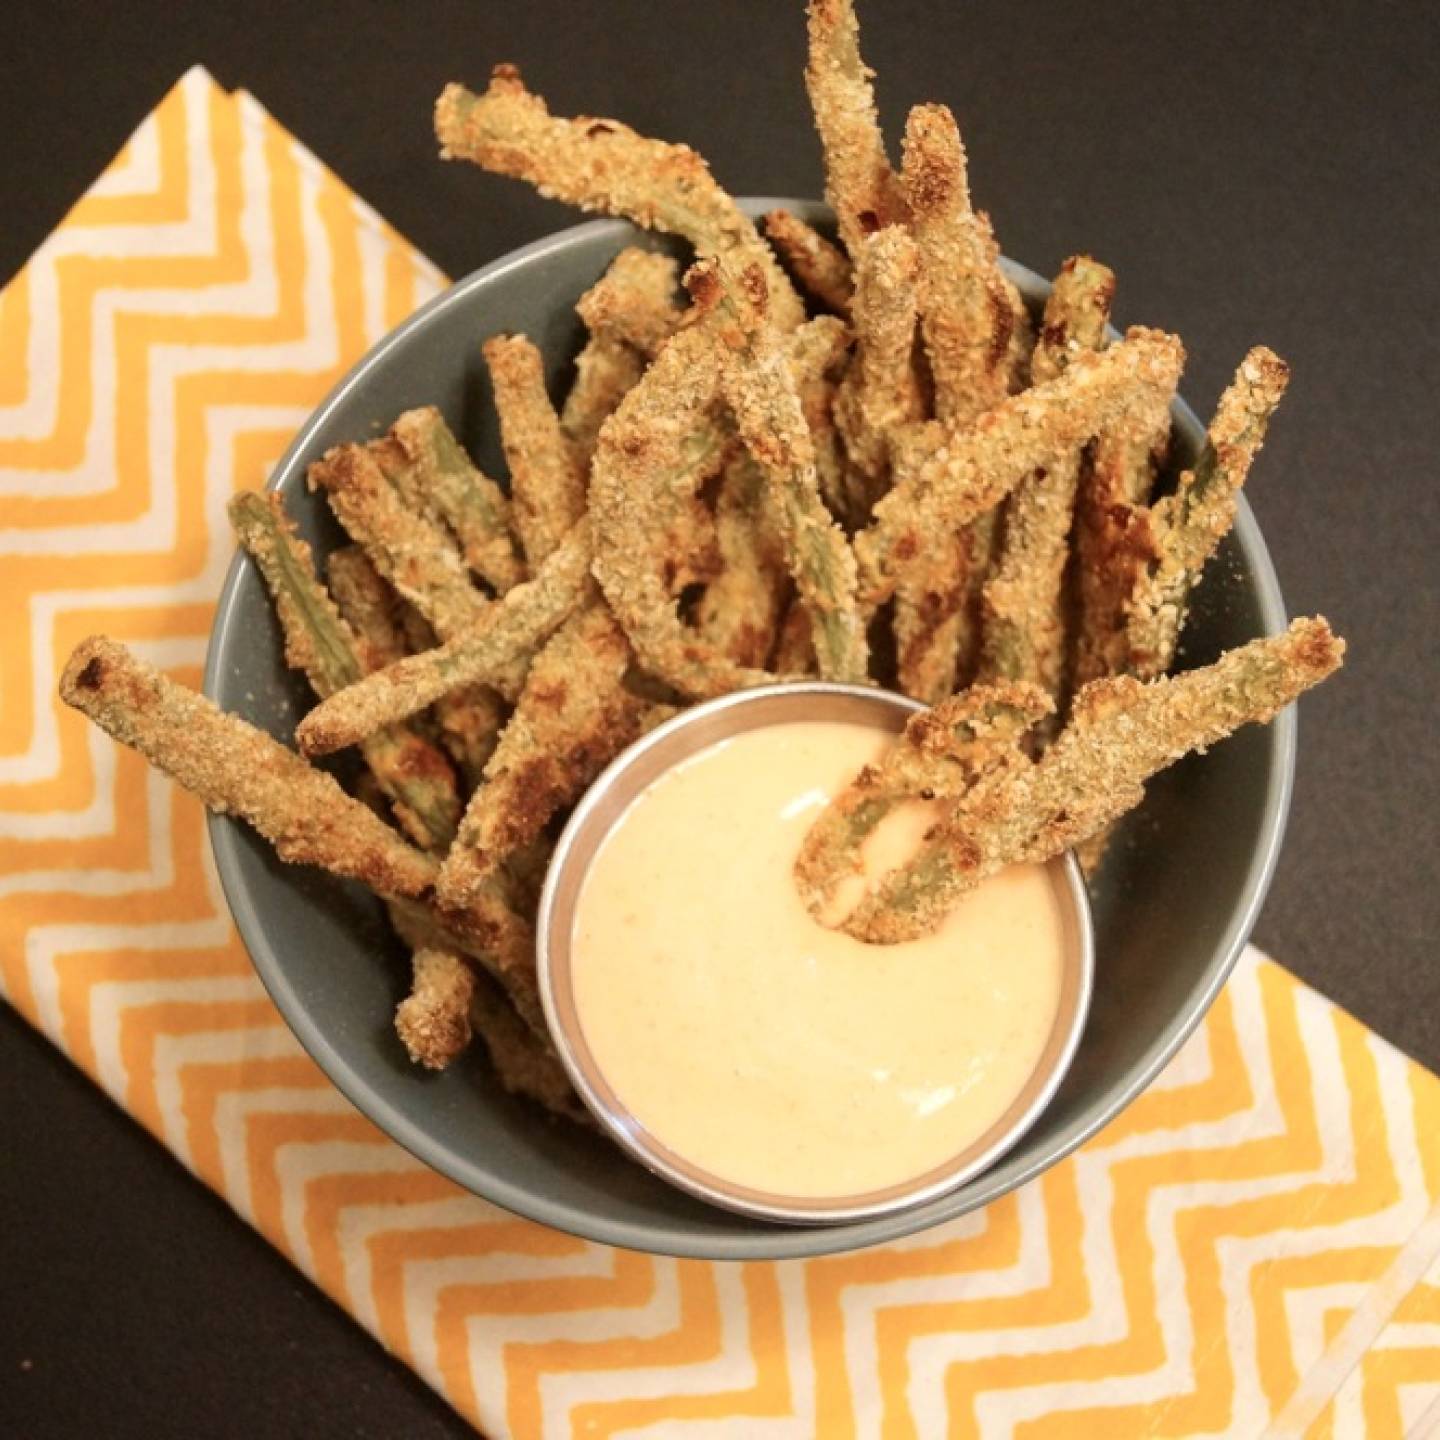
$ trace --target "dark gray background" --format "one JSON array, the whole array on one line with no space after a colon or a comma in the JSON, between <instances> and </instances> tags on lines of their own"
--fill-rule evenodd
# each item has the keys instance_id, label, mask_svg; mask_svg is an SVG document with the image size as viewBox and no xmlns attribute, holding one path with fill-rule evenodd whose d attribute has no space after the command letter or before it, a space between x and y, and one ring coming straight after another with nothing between
<instances>
[{"instance_id":1,"label":"dark gray background","mask_svg":"<svg viewBox=\"0 0 1440 1440\"><path fill-rule=\"evenodd\" d=\"M871 0L862 16L887 128L897 135L908 104L935 98L955 107L970 147L973 185L1010 254L1047 274L1069 253L1087 248L1119 272L1117 319L1178 329L1190 349L1185 395L1205 412L1247 345L1264 340L1292 361L1296 378L1250 490L1292 613L1323 611L1352 642L1346 671L1302 706L1300 767L1289 841L1257 940L1408 1053L1440 1069L1440 865L1433 701L1440 533L1433 437L1440 289L1435 277L1440 11L1417 4L1037 3ZM641 129L694 143L737 193L817 193L818 157L801 86L801 0L664 4L639 0L230 5L18 3L0 18L6 82L0 86L0 277L12 274L180 73L199 60L225 85L245 88L439 264L456 276L571 219L516 184L436 161L429 122L432 99L447 78L482 83L493 61L514 59L560 112L615 113ZM467 1428L9 1011L0 1014L0 1434L20 1436L466 1435Z\"/></svg>"}]
</instances>

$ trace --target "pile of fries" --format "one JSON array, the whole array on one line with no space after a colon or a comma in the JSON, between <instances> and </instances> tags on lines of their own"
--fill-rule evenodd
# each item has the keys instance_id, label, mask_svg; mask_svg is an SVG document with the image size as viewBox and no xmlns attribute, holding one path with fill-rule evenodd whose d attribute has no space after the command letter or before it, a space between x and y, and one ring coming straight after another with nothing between
<instances>
[{"instance_id":1,"label":"pile of fries","mask_svg":"<svg viewBox=\"0 0 1440 1440\"><path fill-rule=\"evenodd\" d=\"M1141 327L1106 340L1115 276L1085 255L1065 262L1037 324L1002 269L988 217L972 207L960 134L949 109L928 103L910 111L898 173L887 160L850 0L811 0L807 78L839 244L784 211L765 217L767 241L689 148L644 137L613 119L559 119L504 65L482 95L451 84L435 107L441 154L528 181L547 195L680 237L695 249L691 269L646 248L626 248L577 306L588 335L563 405L547 394L539 350L521 334L485 342L509 486L481 473L434 408L404 413L383 438L333 448L308 471L354 544L330 556L323 581L277 494L240 493L230 508L235 531L272 593L290 665L306 674L319 701L295 732L305 757L358 745L366 766L355 796L289 748L168 681L104 637L83 642L66 667L62 696L217 809L243 817L290 859L362 881L381 895L414 957L413 988L395 1016L398 1035L418 1063L442 1069L480 1032L504 1087L573 1117L583 1114L549 1045L535 983L533 916L550 848L567 811L619 750L687 703L791 675L890 684L932 707L820 817L796 864L797 885L816 915L871 943L893 943L932 930L966 889L1001 867L1080 845L1097 864L1107 828L1160 768L1278 710L1338 666L1344 646L1318 618L1232 652L1212 666L1168 679L1193 585L1233 521L1237 496L1287 381L1286 365L1262 347L1246 356L1219 405L1202 456L1158 499L1184 351L1177 337ZM917 794L944 804L924 847L837 921L828 906L868 836L896 803Z\"/></svg>"}]
</instances>

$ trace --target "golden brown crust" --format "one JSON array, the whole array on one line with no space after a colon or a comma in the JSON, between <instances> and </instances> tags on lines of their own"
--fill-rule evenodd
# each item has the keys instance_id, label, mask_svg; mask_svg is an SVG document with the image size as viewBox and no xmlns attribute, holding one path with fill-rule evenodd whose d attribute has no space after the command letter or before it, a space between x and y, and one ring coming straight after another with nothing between
<instances>
[{"instance_id":1,"label":"golden brown crust","mask_svg":"<svg viewBox=\"0 0 1440 1440\"><path fill-rule=\"evenodd\" d=\"M704 160L690 147L647 138L616 120L582 116L568 120L550 115L543 99L527 91L515 66L496 66L488 90L479 96L456 84L447 85L436 102L435 128L443 159L465 159L494 172L526 180L547 197L562 200L589 211L622 216L644 227L683 236L702 255L760 264L776 298L777 315L784 329L792 328L804 318L803 306L754 226L712 176Z\"/></svg>"},{"instance_id":2,"label":"golden brown crust","mask_svg":"<svg viewBox=\"0 0 1440 1440\"><path fill-rule=\"evenodd\" d=\"M408 410L395 421L388 438L401 449L417 490L439 515L459 543L466 566L502 594L525 577L525 571L512 532L509 498L495 481L484 475L475 465L434 406Z\"/></svg>"},{"instance_id":3,"label":"golden brown crust","mask_svg":"<svg viewBox=\"0 0 1440 1440\"><path fill-rule=\"evenodd\" d=\"M779 209L766 213L764 224L766 237L808 294L826 308L839 315L848 315L853 289L853 274L850 260L842 249L832 243L811 226L788 211Z\"/></svg>"},{"instance_id":4,"label":"golden brown crust","mask_svg":"<svg viewBox=\"0 0 1440 1440\"><path fill-rule=\"evenodd\" d=\"M61 699L90 717L113 738L135 749L216 812L238 815L268 839L284 861L316 865L365 884L385 896L421 896L432 890L438 868L433 860L405 842L362 803L348 796L331 776L311 766L262 731L217 708L203 696L178 685L110 639L98 635L81 642L68 661L60 682Z\"/></svg>"},{"instance_id":5,"label":"golden brown crust","mask_svg":"<svg viewBox=\"0 0 1440 1440\"><path fill-rule=\"evenodd\" d=\"M704 639L737 665L764 670L777 637L781 616L792 588L775 519L767 500L766 477L752 457L743 453L728 461L722 474L716 502L716 532L721 561L720 572L706 588L696 608L695 626Z\"/></svg>"},{"instance_id":6,"label":"golden brown crust","mask_svg":"<svg viewBox=\"0 0 1440 1440\"><path fill-rule=\"evenodd\" d=\"M855 560L845 537L822 501L813 445L796 381L796 359L787 356L779 334L769 320L763 278L754 269L729 281L723 306L722 345L722 385L743 442L769 479L771 503L789 571L811 617L818 669L824 679L854 683L866 679L868 659L864 621L857 602ZM820 370L846 340L839 321L815 319L789 338L792 344L811 336Z\"/></svg>"},{"instance_id":7,"label":"golden brown crust","mask_svg":"<svg viewBox=\"0 0 1440 1440\"><path fill-rule=\"evenodd\" d=\"M821 140L826 177L825 196L835 213L841 240L853 259L866 236L887 225L906 221L905 204L884 149L871 83L872 73L860 55L858 25L851 0L811 0L808 10L808 56L805 78L816 127Z\"/></svg>"},{"instance_id":8,"label":"golden brown crust","mask_svg":"<svg viewBox=\"0 0 1440 1440\"><path fill-rule=\"evenodd\" d=\"M446 857L437 886L441 902L448 907L469 905L482 881L537 838L552 816L575 802L604 766L638 735L646 704L622 684L632 659L629 643L602 602L597 602L567 622L538 653L518 703L464 817L457 841Z\"/></svg>"},{"instance_id":9,"label":"golden brown crust","mask_svg":"<svg viewBox=\"0 0 1440 1440\"><path fill-rule=\"evenodd\" d=\"M982 776L927 839L918 855L880 884L841 924L850 933L873 943L894 943L932 931L964 893L1008 863L1045 861L1099 832L1142 799L1146 780L1192 751L1203 751L1247 723L1267 723L1285 706L1340 667L1345 647L1322 618L1296 620L1285 633L1235 648L1210 666L1145 684L1129 676L1097 681L1078 696L1068 725L1037 763L1019 759Z\"/></svg>"},{"instance_id":10,"label":"golden brown crust","mask_svg":"<svg viewBox=\"0 0 1440 1440\"><path fill-rule=\"evenodd\" d=\"M919 252L906 229L892 225L867 238L857 250L851 317L856 336L855 356L836 394L835 417L849 460L871 479L883 478L889 467L891 435L922 415L922 393L913 362Z\"/></svg>"},{"instance_id":11,"label":"golden brown crust","mask_svg":"<svg viewBox=\"0 0 1440 1440\"><path fill-rule=\"evenodd\" d=\"M1037 685L1057 702L1061 694L1066 643L1062 586L1084 452L1078 449L1057 455L1051 464L1022 479L1006 503L1001 547L983 593L983 649L978 672L980 680L1007 679ZM1085 255L1066 260L1052 288L1032 361L1034 382L1042 384L1059 376L1076 355L1101 348L1115 287L1114 273Z\"/></svg>"},{"instance_id":12,"label":"golden brown crust","mask_svg":"<svg viewBox=\"0 0 1440 1440\"><path fill-rule=\"evenodd\" d=\"M621 250L601 278L577 302L576 311L592 336L617 340L650 359L679 327L683 314L679 301L679 263L671 256L633 246Z\"/></svg>"},{"instance_id":13,"label":"golden brown crust","mask_svg":"<svg viewBox=\"0 0 1440 1440\"><path fill-rule=\"evenodd\" d=\"M585 466L570 445L546 390L542 358L537 347L524 335L496 335L486 340L482 348L489 371L504 451L509 469L513 519L527 563L532 571L544 562L585 511Z\"/></svg>"},{"instance_id":14,"label":"golden brown crust","mask_svg":"<svg viewBox=\"0 0 1440 1440\"><path fill-rule=\"evenodd\" d=\"M570 1085L566 1071L551 1049L523 1024L501 991L478 976L469 1016L474 1029L484 1043L497 1077L506 1092L537 1102L548 1111L588 1126L594 1121Z\"/></svg>"},{"instance_id":15,"label":"golden brown crust","mask_svg":"<svg viewBox=\"0 0 1440 1440\"><path fill-rule=\"evenodd\" d=\"M492 604L470 629L434 649L408 657L335 694L311 711L297 726L297 739L305 754L326 754L356 743L379 728L406 719L453 692L474 684L490 684L513 669L518 659L527 656L585 602L590 592L588 570L591 557L590 524L582 520L534 577Z\"/></svg>"},{"instance_id":16,"label":"golden brown crust","mask_svg":"<svg viewBox=\"0 0 1440 1440\"><path fill-rule=\"evenodd\" d=\"M1138 397L1173 385L1184 355L1179 341L1160 332L1132 328L1124 342L1099 353L1080 355L1056 380L1007 398L963 430L941 430L934 449L899 477L890 492L876 505L873 523L854 539L865 601L875 607L893 592L898 575L923 551L923 536L964 526L999 503L1023 477L1083 443L1135 404Z\"/></svg>"},{"instance_id":17,"label":"golden brown crust","mask_svg":"<svg viewBox=\"0 0 1440 1440\"><path fill-rule=\"evenodd\" d=\"M395 1012L395 1029L412 1061L436 1072L445 1069L469 1045L471 1034L470 1008L477 982L467 962L451 952L429 948L414 951L412 988Z\"/></svg>"}]
</instances>

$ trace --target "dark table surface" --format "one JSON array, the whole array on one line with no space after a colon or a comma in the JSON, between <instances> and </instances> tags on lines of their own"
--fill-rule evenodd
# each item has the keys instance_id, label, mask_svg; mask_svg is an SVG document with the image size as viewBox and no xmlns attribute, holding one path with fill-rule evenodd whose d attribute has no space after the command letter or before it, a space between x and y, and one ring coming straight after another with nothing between
<instances>
[{"instance_id":1,"label":"dark table surface","mask_svg":"<svg viewBox=\"0 0 1440 1440\"><path fill-rule=\"evenodd\" d=\"M1325 612L1352 643L1345 674L1303 704L1298 780L1288 842L1256 940L1409 1054L1440 1069L1440 825L1434 748L1440 521L1432 427L1440 315L1435 259L1440 26L1433 6L1363 3L1004 4L869 0L865 44L892 137L915 100L945 100L961 116L978 202L991 210L1007 252L1045 273L1082 248L1108 261L1121 277L1116 317L1179 330L1190 348L1185 394L1205 410L1246 347L1263 339L1292 361L1296 377L1250 492L1293 613ZM436 162L429 121L433 95L451 77L482 82L493 62L510 58L561 111L619 115L640 129L694 143L735 193L817 193L819 160L802 90L802 0L678 4L520 0L218 5L142 0L120 5L18 0L0 23L8 63L0 97L0 277L12 274L185 67L200 61L226 86L245 88L449 273L458 275L572 218L523 189ZM468 1428L7 1009L0 1013L0 1433L9 1436L468 1435Z\"/></svg>"}]
</instances>

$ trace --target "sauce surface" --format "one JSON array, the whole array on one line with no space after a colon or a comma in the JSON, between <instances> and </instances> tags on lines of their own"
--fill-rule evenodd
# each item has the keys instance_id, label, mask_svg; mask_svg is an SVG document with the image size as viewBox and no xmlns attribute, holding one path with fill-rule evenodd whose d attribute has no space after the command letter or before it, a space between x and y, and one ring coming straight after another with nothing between
<instances>
[{"instance_id":1,"label":"sauce surface","mask_svg":"<svg viewBox=\"0 0 1440 1440\"><path fill-rule=\"evenodd\" d=\"M577 904L571 947L572 985L581 1026L597 1065L634 1117L673 1152L720 1179L786 1197L820 1199L861 1194L913 1179L955 1157L1005 1113L1038 1064L1058 1011L1065 931L1061 901L1045 866L1013 866L969 895L934 935L895 946L871 946L819 925L805 910L791 875L803 834L832 795L891 742L872 727L836 722L797 722L752 730L701 751L656 780L630 805L594 859ZM918 801L893 814L865 847L866 872L877 876L910 851L931 818Z\"/></svg>"}]
</instances>

